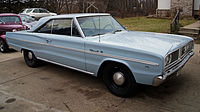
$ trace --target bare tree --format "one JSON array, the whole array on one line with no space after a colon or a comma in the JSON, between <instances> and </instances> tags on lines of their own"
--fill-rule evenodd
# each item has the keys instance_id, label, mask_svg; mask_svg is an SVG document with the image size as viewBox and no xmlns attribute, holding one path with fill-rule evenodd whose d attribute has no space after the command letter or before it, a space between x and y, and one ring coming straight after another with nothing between
<instances>
[{"instance_id":1,"label":"bare tree","mask_svg":"<svg viewBox=\"0 0 200 112\"><path fill-rule=\"evenodd\" d=\"M65 4L67 13L72 13L73 9L73 7L79 2L76 0L66 0L66 3Z\"/></svg>"},{"instance_id":2,"label":"bare tree","mask_svg":"<svg viewBox=\"0 0 200 112\"><path fill-rule=\"evenodd\" d=\"M54 10L55 13L56 11L59 15L61 13L66 1L67 0L47 0L46 2L48 7L50 10Z\"/></svg>"}]
</instances>

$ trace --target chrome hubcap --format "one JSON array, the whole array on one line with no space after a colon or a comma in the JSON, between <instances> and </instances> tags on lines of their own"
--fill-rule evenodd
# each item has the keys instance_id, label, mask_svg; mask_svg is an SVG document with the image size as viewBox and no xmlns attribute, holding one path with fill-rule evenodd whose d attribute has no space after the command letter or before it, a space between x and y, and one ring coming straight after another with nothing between
<instances>
[{"instance_id":1,"label":"chrome hubcap","mask_svg":"<svg viewBox=\"0 0 200 112\"><path fill-rule=\"evenodd\" d=\"M3 48L3 44L1 40L0 43L0 51L1 51L5 50Z\"/></svg>"},{"instance_id":2,"label":"chrome hubcap","mask_svg":"<svg viewBox=\"0 0 200 112\"><path fill-rule=\"evenodd\" d=\"M114 82L118 85L123 85L125 81L125 79L124 74L120 72L116 72L113 76L113 78Z\"/></svg>"},{"instance_id":3,"label":"chrome hubcap","mask_svg":"<svg viewBox=\"0 0 200 112\"><path fill-rule=\"evenodd\" d=\"M28 58L31 60L33 58L33 54L30 52L28 52Z\"/></svg>"}]
</instances>

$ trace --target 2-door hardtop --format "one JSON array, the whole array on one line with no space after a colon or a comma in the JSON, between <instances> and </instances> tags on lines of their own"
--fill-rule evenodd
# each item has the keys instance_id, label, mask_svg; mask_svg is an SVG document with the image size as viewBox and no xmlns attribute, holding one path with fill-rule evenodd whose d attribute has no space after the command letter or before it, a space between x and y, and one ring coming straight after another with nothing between
<instances>
[{"instance_id":1,"label":"2-door hardtop","mask_svg":"<svg viewBox=\"0 0 200 112\"><path fill-rule=\"evenodd\" d=\"M194 46L192 38L185 36L167 34L132 31L128 31L115 20L110 14L99 13L97 14L74 14L53 16L40 19L37 25L30 30L17 32L7 33L7 40L10 46L11 46L19 51L23 51L26 64L31 67L36 67L41 60L67 67L96 76L102 77L106 85L111 92L117 96L126 97L133 94L137 83L158 86L171 76L179 71L183 67L193 54L193 48Z\"/></svg>"}]
</instances>

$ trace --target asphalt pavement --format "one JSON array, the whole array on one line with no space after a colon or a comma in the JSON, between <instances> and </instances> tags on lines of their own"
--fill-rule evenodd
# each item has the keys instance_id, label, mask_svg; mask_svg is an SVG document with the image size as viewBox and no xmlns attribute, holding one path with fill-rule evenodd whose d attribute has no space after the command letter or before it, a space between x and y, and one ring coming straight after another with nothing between
<instances>
[{"instance_id":1,"label":"asphalt pavement","mask_svg":"<svg viewBox=\"0 0 200 112\"><path fill-rule=\"evenodd\" d=\"M165 83L158 87L155 87L143 85L139 85L136 95L130 98L121 98L113 95L109 92L105 86L102 81L90 75L79 72L52 64L48 63L43 63L40 67L36 68L29 68L24 62L22 54L13 50L8 53L4 54L0 53L0 112L200 112L200 45L195 45L195 54L182 70L181 75Z\"/></svg>"}]
</instances>

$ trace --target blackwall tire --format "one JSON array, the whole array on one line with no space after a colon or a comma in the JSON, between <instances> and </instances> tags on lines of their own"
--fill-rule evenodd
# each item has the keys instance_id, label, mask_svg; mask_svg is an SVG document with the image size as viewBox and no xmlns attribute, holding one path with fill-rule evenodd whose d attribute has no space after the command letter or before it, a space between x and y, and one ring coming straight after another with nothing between
<instances>
[{"instance_id":1,"label":"blackwall tire","mask_svg":"<svg viewBox=\"0 0 200 112\"><path fill-rule=\"evenodd\" d=\"M122 97L129 97L135 94L136 90L136 85L137 85L134 77L131 71L125 65L117 63L111 63L106 65L103 71L103 79L105 84L111 93L112 93L117 96ZM117 77L119 78L116 78Z\"/></svg>"},{"instance_id":2,"label":"blackwall tire","mask_svg":"<svg viewBox=\"0 0 200 112\"><path fill-rule=\"evenodd\" d=\"M39 66L39 61L35 56L33 52L28 50L25 50L23 51L25 63L30 67L35 68Z\"/></svg>"},{"instance_id":3,"label":"blackwall tire","mask_svg":"<svg viewBox=\"0 0 200 112\"><path fill-rule=\"evenodd\" d=\"M4 53L8 50L8 46L6 44L3 39L0 39L0 52Z\"/></svg>"}]
</instances>

